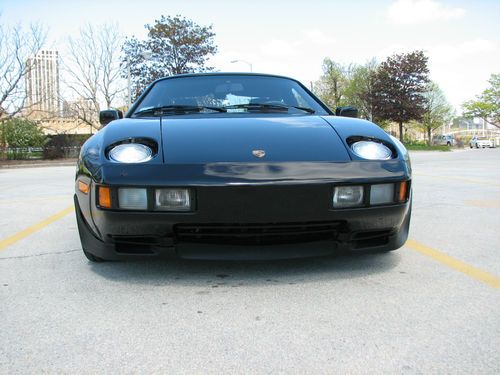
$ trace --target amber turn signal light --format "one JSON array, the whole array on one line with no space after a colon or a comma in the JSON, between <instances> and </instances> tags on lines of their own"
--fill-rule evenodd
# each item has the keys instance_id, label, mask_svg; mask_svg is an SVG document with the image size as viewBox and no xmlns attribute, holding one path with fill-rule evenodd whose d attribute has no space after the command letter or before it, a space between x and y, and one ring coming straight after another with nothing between
<instances>
[{"instance_id":1,"label":"amber turn signal light","mask_svg":"<svg viewBox=\"0 0 500 375\"><path fill-rule=\"evenodd\" d=\"M408 182L406 181L400 182L399 187L398 202L404 202L407 200L408 186Z\"/></svg>"},{"instance_id":2,"label":"amber turn signal light","mask_svg":"<svg viewBox=\"0 0 500 375\"><path fill-rule=\"evenodd\" d=\"M89 194L88 193L90 189L89 185L81 181L78 181L78 187L79 191L85 194Z\"/></svg>"},{"instance_id":3,"label":"amber turn signal light","mask_svg":"<svg viewBox=\"0 0 500 375\"><path fill-rule=\"evenodd\" d=\"M99 186L98 193L99 206L103 208L111 208L111 191L109 187L101 186Z\"/></svg>"}]
</instances>

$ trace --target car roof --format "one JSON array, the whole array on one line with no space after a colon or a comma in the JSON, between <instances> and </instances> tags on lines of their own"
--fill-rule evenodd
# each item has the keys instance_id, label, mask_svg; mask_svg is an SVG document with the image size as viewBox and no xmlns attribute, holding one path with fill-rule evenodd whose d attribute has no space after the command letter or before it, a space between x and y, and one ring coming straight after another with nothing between
<instances>
[{"instance_id":1,"label":"car roof","mask_svg":"<svg viewBox=\"0 0 500 375\"><path fill-rule=\"evenodd\" d=\"M286 79L292 80L300 83L300 81L290 77L279 75L263 73L243 72L206 72L202 73L187 73L174 75L160 78L154 81L153 83L160 81L171 79L189 77L194 77L215 76L247 76L266 77L270 77Z\"/></svg>"}]
</instances>

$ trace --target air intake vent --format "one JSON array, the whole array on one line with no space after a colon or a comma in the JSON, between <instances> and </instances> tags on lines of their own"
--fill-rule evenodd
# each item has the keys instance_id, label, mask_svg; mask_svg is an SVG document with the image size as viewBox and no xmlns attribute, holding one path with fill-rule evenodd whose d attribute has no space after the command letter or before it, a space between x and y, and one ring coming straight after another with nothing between
<instances>
[{"instance_id":1,"label":"air intake vent","mask_svg":"<svg viewBox=\"0 0 500 375\"><path fill-rule=\"evenodd\" d=\"M115 248L116 252L124 254L154 254L152 247L159 244L159 237L120 236L112 236L115 243Z\"/></svg>"},{"instance_id":2,"label":"air intake vent","mask_svg":"<svg viewBox=\"0 0 500 375\"><path fill-rule=\"evenodd\" d=\"M336 240L339 229L343 223L341 222L304 222L302 223L278 223L256 224L179 224L174 227L174 231L176 240L182 242L201 243L224 244L247 245L263 245L276 244L299 243L329 240Z\"/></svg>"},{"instance_id":3,"label":"air intake vent","mask_svg":"<svg viewBox=\"0 0 500 375\"><path fill-rule=\"evenodd\" d=\"M390 234L393 234L393 229L384 230L361 232L356 233L351 237L356 249L374 247L386 245L389 241Z\"/></svg>"}]
</instances>

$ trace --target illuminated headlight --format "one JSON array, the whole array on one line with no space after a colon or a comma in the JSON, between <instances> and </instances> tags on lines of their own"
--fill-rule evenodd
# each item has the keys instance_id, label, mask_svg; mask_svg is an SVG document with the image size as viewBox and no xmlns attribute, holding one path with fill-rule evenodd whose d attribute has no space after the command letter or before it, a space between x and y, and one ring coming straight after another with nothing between
<instances>
[{"instance_id":1,"label":"illuminated headlight","mask_svg":"<svg viewBox=\"0 0 500 375\"><path fill-rule=\"evenodd\" d=\"M167 188L161 189L156 189L155 194L155 209L159 210L170 211L187 211L191 210L191 202L190 193L189 189Z\"/></svg>"},{"instance_id":2,"label":"illuminated headlight","mask_svg":"<svg viewBox=\"0 0 500 375\"><path fill-rule=\"evenodd\" d=\"M338 186L334 188L333 203L333 207L338 208L356 207L364 205L363 204L364 190L362 186Z\"/></svg>"},{"instance_id":3,"label":"illuminated headlight","mask_svg":"<svg viewBox=\"0 0 500 375\"><path fill-rule=\"evenodd\" d=\"M394 201L394 184L377 184L371 186L370 193L370 204L375 205L393 203Z\"/></svg>"},{"instance_id":4,"label":"illuminated headlight","mask_svg":"<svg viewBox=\"0 0 500 375\"><path fill-rule=\"evenodd\" d=\"M381 143L376 142L372 141L359 141L352 144L351 147L352 151L357 155L362 158L370 160L386 160L391 159L392 155L392 151L387 147Z\"/></svg>"},{"instance_id":5,"label":"illuminated headlight","mask_svg":"<svg viewBox=\"0 0 500 375\"><path fill-rule=\"evenodd\" d=\"M118 191L119 208L123 209L136 210L146 210L148 206L147 201L147 190L143 188L119 188Z\"/></svg>"},{"instance_id":6,"label":"illuminated headlight","mask_svg":"<svg viewBox=\"0 0 500 375\"><path fill-rule=\"evenodd\" d=\"M151 148L145 145L138 143L125 143L113 147L109 153L109 156L112 160L123 163L141 163L146 162L152 159L153 153Z\"/></svg>"}]
</instances>

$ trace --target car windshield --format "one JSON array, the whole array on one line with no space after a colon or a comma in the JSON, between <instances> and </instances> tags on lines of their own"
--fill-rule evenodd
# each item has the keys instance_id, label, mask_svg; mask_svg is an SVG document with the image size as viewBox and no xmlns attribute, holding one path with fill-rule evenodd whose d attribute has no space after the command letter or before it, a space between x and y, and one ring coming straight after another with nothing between
<instances>
[{"instance_id":1,"label":"car windshield","mask_svg":"<svg viewBox=\"0 0 500 375\"><path fill-rule=\"evenodd\" d=\"M179 77L158 81L140 102L134 110L132 117L142 114L182 114L183 110L187 113L206 111L217 113L247 112L262 111L269 112L276 111L281 113L286 112L296 114L311 114L326 115L330 114L299 84L293 80L279 77L252 75L224 75L207 75Z\"/></svg>"}]
</instances>

